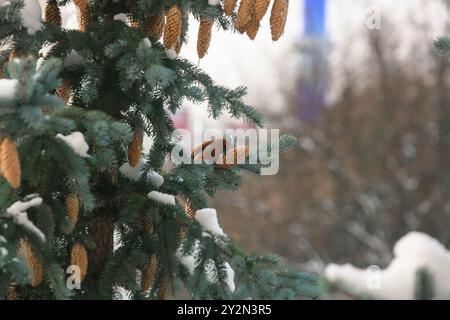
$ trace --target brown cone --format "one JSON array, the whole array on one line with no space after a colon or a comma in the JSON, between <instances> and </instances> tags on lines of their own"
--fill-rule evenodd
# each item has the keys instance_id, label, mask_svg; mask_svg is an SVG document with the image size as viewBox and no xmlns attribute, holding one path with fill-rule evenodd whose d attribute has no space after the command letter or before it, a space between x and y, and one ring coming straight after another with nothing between
<instances>
[{"instance_id":1,"label":"brown cone","mask_svg":"<svg viewBox=\"0 0 450 320\"><path fill-rule=\"evenodd\" d=\"M271 0L256 0L255 5L255 15L256 21L260 22L265 15L267 11L270 4Z\"/></svg>"},{"instance_id":2,"label":"brown cone","mask_svg":"<svg viewBox=\"0 0 450 320\"><path fill-rule=\"evenodd\" d=\"M18 55L16 51L15 50L11 50L9 55L8 62L12 62L15 58L18 58Z\"/></svg>"},{"instance_id":3,"label":"brown cone","mask_svg":"<svg viewBox=\"0 0 450 320\"><path fill-rule=\"evenodd\" d=\"M65 80L63 80L63 85L56 89L56 94L63 99L63 100L66 104L69 102L71 95L72 92L71 87L69 81Z\"/></svg>"},{"instance_id":4,"label":"brown cone","mask_svg":"<svg viewBox=\"0 0 450 320\"><path fill-rule=\"evenodd\" d=\"M224 11L227 16L231 16L234 11L235 8L237 3L237 0L225 0L224 3Z\"/></svg>"},{"instance_id":5,"label":"brown cone","mask_svg":"<svg viewBox=\"0 0 450 320\"><path fill-rule=\"evenodd\" d=\"M9 139L5 137L0 143L0 175L2 175L14 189L18 189L20 185L21 181L21 170L18 152L15 143Z\"/></svg>"},{"instance_id":6,"label":"brown cone","mask_svg":"<svg viewBox=\"0 0 450 320\"><path fill-rule=\"evenodd\" d=\"M78 220L79 212L79 200L77 196L73 194L72 194L67 197L66 202L66 206L67 214L70 220L71 225L70 229L70 233L73 230Z\"/></svg>"},{"instance_id":7,"label":"brown cone","mask_svg":"<svg viewBox=\"0 0 450 320\"><path fill-rule=\"evenodd\" d=\"M246 28L246 33L251 40L254 40L256 37L260 27L260 22L257 21L255 16L254 15L252 19L249 23Z\"/></svg>"},{"instance_id":8,"label":"brown cone","mask_svg":"<svg viewBox=\"0 0 450 320\"><path fill-rule=\"evenodd\" d=\"M221 169L230 169L237 165L242 164L243 164L244 159L246 159L249 155L249 150L248 146L241 146L236 148L229 151L222 159L221 163L217 163L216 166Z\"/></svg>"},{"instance_id":9,"label":"brown cone","mask_svg":"<svg viewBox=\"0 0 450 320\"><path fill-rule=\"evenodd\" d=\"M129 23L130 21L130 26L133 28L139 28L140 26L140 22L137 20L135 18L133 14L128 14L127 16Z\"/></svg>"},{"instance_id":10,"label":"brown cone","mask_svg":"<svg viewBox=\"0 0 450 320\"><path fill-rule=\"evenodd\" d=\"M209 48L212 34L213 20L210 18L205 17L201 19L201 20L198 33L197 45L197 49L198 57L201 59L205 56Z\"/></svg>"},{"instance_id":11,"label":"brown cone","mask_svg":"<svg viewBox=\"0 0 450 320\"><path fill-rule=\"evenodd\" d=\"M190 201L188 200L187 199L185 206L185 211L189 218L193 220L195 219L195 210Z\"/></svg>"},{"instance_id":12,"label":"brown cone","mask_svg":"<svg viewBox=\"0 0 450 320\"><path fill-rule=\"evenodd\" d=\"M145 19L144 27L145 31L150 39L159 40L162 36L164 31L165 19L164 15L153 15L155 16L150 16Z\"/></svg>"},{"instance_id":13,"label":"brown cone","mask_svg":"<svg viewBox=\"0 0 450 320\"><path fill-rule=\"evenodd\" d=\"M167 13L166 18L166 22L164 28L164 37L163 41L166 48L170 49L175 47L180 38L182 27L182 13L178 5L173 5Z\"/></svg>"},{"instance_id":14,"label":"brown cone","mask_svg":"<svg viewBox=\"0 0 450 320\"><path fill-rule=\"evenodd\" d=\"M181 51L182 47L182 45L180 41L178 41L175 47L175 51L177 55L179 55Z\"/></svg>"},{"instance_id":15,"label":"brown cone","mask_svg":"<svg viewBox=\"0 0 450 320\"><path fill-rule=\"evenodd\" d=\"M153 283L154 279L157 269L158 266L157 261L157 257L154 255L152 255L149 262L148 263L141 271L142 272L141 289L142 292L147 292L150 288Z\"/></svg>"},{"instance_id":16,"label":"brown cone","mask_svg":"<svg viewBox=\"0 0 450 320\"><path fill-rule=\"evenodd\" d=\"M142 215L141 213L140 223L144 232L147 233L151 233L153 230L153 226L151 222L149 220L146 214L144 212Z\"/></svg>"},{"instance_id":17,"label":"brown cone","mask_svg":"<svg viewBox=\"0 0 450 320\"><path fill-rule=\"evenodd\" d=\"M61 21L62 23L61 17L61 13L58 5L56 1L57 0L48 0L45 9L45 20L46 22L54 24L58 26L61 26Z\"/></svg>"},{"instance_id":18,"label":"brown cone","mask_svg":"<svg viewBox=\"0 0 450 320\"><path fill-rule=\"evenodd\" d=\"M289 0L275 0L273 5L270 19L272 38L273 41L276 41L283 35L287 18L288 12Z\"/></svg>"},{"instance_id":19,"label":"brown cone","mask_svg":"<svg viewBox=\"0 0 450 320\"><path fill-rule=\"evenodd\" d=\"M79 27L81 32L85 32L86 31L88 26L91 21L91 15L89 7L87 5L83 8L80 7L79 23Z\"/></svg>"},{"instance_id":20,"label":"brown cone","mask_svg":"<svg viewBox=\"0 0 450 320\"><path fill-rule=\"evenodd\" d=\"M251 20L253 15L254 10L255 0L241 0L235 24L237 29L240 33L244 33L246 28L248 24Z\"/></svg>"},{"instance_id":21,"label":"brown cone","mask_svg":"<svg viewBox=\"0 0 450 320\"><path fill-rule=\"evenodd\" d=\"M88 263L88 258L87 251L84 245L80 243L75 243L72 248L71 253L71 265L80 267L80 281L83 281L87 273Z\"/></svg>"},{"instance_id":22,"label":"brown cone","mask_svg":"<svg viewBox=\"0 0 450 320\"><path fill-rule=\"evenodd\" d=\"M21 239L19 243L19 248L18 250L19 254L23 256L25 260L31 276L31 284L34 288L38 286L42 283L44 275L44 271L43 266L39 259L35 253L31 245L25 239Z\"/></svg>"},{"instance_id":23,"label":"brown cone","mask_svg":"<svg viewBox=\"0 0 450 320\"><path fill-rule=\"evenodd\" d=\"M18 285L14 283L11 283L9 287L7 293L6 299L9 300L21 300L21 296L18 290Z\"/></svg>"},{"instance_id":24,"label":"brown cone","mask_svg":"<svg viewBox=\"0 0 450 320\"><path fill-rule=\"evenodd\" d=\"M86 8L88 4L88 0L73 0L74 4L81 9L82 9Z\"/></svg>"},{"instance_id":25,"label":"brown cone","mask_svg":"<svg viewBox=\"0 0 450 320\"><path fill-rule=\"evenodd\" d=\"M131 167L135 167L139 162L141 158L143 143L143 134L142 130L137 128L134 131L132 139L128 147L127 153L128 155L128 160L129 164Z\"/></svg>"}]
</instances>

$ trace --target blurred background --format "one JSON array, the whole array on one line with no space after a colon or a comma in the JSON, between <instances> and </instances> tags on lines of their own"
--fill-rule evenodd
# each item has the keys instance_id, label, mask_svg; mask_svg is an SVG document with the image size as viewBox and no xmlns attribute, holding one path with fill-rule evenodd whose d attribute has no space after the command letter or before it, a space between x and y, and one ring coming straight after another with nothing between
<instances>
[{"instance_id":1,"label":"blurred background","mask_svg":"<svg viewBox=\"0 0 450 320\"><path fill-rule=\"evenodd\" d=\"M450 247L450 68L448 58L440 57L433 49L433 42L439 35L450 34L450 0L358 0L292 0L285 35L278 43L271 42L268 14L254 43L240 35L215 31L208 57L198 62L218 83L233 87L245 84L249 89L248 102L264 112L268 126L296 136L299 142L296 149L282 156L279 175L259 177L246 175L240 192L220 194L211 200L219 215L219 220L224 230L246 250L279 254L292 268L321 273L329 262L350 262L360 267L376 264L383 267L392 259L392 245L410 230L424 231ZM194 121L202 120L207 127L232 128L245 125L226 118L211 121L201 106L186 106L174 119L179 128L189 128ZM197 62L195 47L197 27L191 26L190 44L182 49L181 55Z\"/></svg>"}]
</instances>

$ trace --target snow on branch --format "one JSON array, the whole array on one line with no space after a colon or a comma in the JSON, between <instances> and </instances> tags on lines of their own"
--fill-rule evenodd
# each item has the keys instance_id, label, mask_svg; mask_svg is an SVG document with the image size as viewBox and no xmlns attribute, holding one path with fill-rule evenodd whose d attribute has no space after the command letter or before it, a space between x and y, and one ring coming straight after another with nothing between
<instances>
[{"instance_id":1,"label":"snow on branch","mask_svg":"<svg viewBox=\"0 0 450 320\"><path fill-rule=\"evenodd\" d=\"M22 226L32 233L36 235L44 242L47 240L43 232L34 225L34 223L29 220L26 210L32 207L36 207L41 205L44 200L36 195L31 195L26 198L30 200L24 202L20 201L16 202L6 209L6 216L12 219L17 224Z\"/></svg>"},{"instance_id":2,"label":"snow on branch","mask_svg":"<svg viewBox=\"0 0 450 320\"><path fill-rule=\"evenodd\" d=\"M153 191L148 194L148 198L154 201L167 205L176 205L175 198L173 195L167 194L161 192L155 191Z\"/></svg>"},{"instance_id":3,"label":"snow on branch","mask_svg":"<svg viewBox=\"0 0 450 320\"><path fill-rule=\"evenodd\" d=\"M75 153L80 156L84 158L86 158L90 156L86 153L89 149L89 147L85 140L84 135L80 132L74 132L70 134L65 136L61 134L57 134L55 138L60 139L66 143L71 148L72 148Z\"/></svg>"},{"instance_id":4,"label":"snow on branch","mask_svg":"<svg viewBox=\"0 0 450 320\"><path fill-rule=\"evenodd\" d=\"M357 268L349 264L343 265L338 265L332 264L328 265L325 271L325 277L331 282L340 285L347 289L351 290L352 294L361 295L368 295L378 299L414 299L416 274L419 270L426 269L433 277L435 299L447 299L450 295L450 253L440 242L426 234L417 232L411 232L399 240L394 247L394 258L385 270L375 270L373 267L366 270Z\"/></svg>"},{"instance_id":5,"label":"snow on branch","mask_svg":"<svg viewBox=\"0 0 450 320\"><path fill-rule=\"evenodd\" d=\"M14 100L16 97L18 84L18 80L16 79L0 79L0 100Z\"/></svg>"},{"instance_id":6,"label":"snow on branch","mask_svg":"<svg viewBox=\"0 0 450 320\"><path fill-rule=\"evenodd\" d=\"M218 222L217 213L215 209L209 208L204 208L206 209L197 210L195 214L195 218L199 223L205 231L212 233L213 235L224 236L225 236L225 234L220 226Z\"/></svg>"}]
</instances>

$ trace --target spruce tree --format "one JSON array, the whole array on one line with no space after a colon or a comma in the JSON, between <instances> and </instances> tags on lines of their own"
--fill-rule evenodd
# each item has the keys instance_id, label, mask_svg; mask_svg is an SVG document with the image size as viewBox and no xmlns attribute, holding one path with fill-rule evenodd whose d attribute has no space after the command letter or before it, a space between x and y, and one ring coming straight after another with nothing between
<instances>
[{"instance_id":1,"label":"spruce tree","mask_svg":"<svg viewBox=\"0 0 450 320\"><path fill-rule=\"evenodd\" d=\"M226 112L257 127L264 126L263 116L244 102L246 88L229 89L215 83L206 73L178 54L185 42L190 19L201 21L197 48L200 59L207 54L214 28L245 33L254 39L265 12L270 12L273 39L277 40L282 34L286 20L288 0L274 0L271 12L266 1L157 0L72 0L78 10L79 30L61 28L61 9L70 0L48 0L43 11L45 19L42 23L38 0L0 0L0 299L111 299L115 298L160 299L182 296L199 299L314 297L318 295L315 275L290 272L280 268L276 257L246 254L220 230L205 230L199 215L214 220L215 212L208 208L207 200L219 190L238 190L243 170L258 175L262 164L253 165L229 163L221 166L204 164L167 164L176 141L170 139L174 128L171 118L186 100L198 104L205 102L211 117L218 118ZM292 136L283 136L278 144L284 151L296 143ZM148 154L141 153L144 135L151 137L153 142ZM245 148L242 155L249 156ZM79 288L75 279L81 280Z\"/></svg>"}]
</instances>

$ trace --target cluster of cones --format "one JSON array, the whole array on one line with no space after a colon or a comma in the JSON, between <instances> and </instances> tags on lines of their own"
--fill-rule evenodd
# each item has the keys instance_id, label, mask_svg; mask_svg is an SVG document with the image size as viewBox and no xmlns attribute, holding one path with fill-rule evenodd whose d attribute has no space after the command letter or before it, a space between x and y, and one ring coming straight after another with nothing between
<instances>
[{"instance_id":1,"label":"cluster of cones","mask_svg":"<svg viewBox=\"0 0 450 320\"><path fill-rule=\"evenodd\" d=\"M38 286L43 282L44 276L44 268L39 251L24 238L22 238L19 243L18 250L19 253L24 259L28 268L31 279L31 284L34 288ZM78 242L72 246L70 254L70 265L74 266L79 268L79 280L80 282L84 280L87 274L88 264L88 255L86 247ZM69 228L66 233L72 232L78 220L80 206L78 197L72 194L67 197L65 205L67 214L69 219Z\"/></svg>"},{"instance_id":2,"label":"cluster of cones","mask_svg":"<svg viewBox=\"0 0 450 320\"><path fill-rule=\"evenodd\" d=\"M201 160L207 163L214 164L218 169L228 170L240 164L244 164L249 155L249 149L247 145L239 146L231 149L231 143L228 139L224 138L219 139L211 140L205 142L193 149L191 156L193 160Z\"/></svg>"},{"instance_id":3,"label":"cluster of cones","mask_svg":"<svg viewBox=\"0 0 450 320\"><path fill-rule=\"evenodd\" d=\"M266 14L272 0L241 0L238 10L235 24L236 28L241 34L246 33L250 39L254 40L259 30L261 21ZM273 0L273 2L270 19L271 32L273 41L276 41L283 35L287 18L289 4L289 0ZM237 5L237 0L224 0L224 10L226 15L232 15Z\"/></svg>"}]
</instances>

